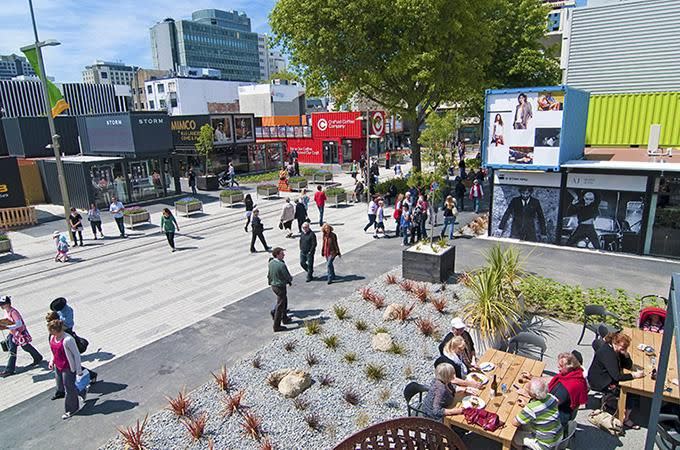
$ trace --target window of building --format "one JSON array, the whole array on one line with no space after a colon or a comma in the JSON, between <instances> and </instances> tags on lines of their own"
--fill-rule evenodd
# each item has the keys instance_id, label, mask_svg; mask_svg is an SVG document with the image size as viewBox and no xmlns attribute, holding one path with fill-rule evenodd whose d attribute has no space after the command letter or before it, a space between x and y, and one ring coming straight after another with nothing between
<instances>
[{"instance_id":1,"label":"window of building","mask_svg":"<svg viewBox=\"0 0 680 450\"><path fill-rule=\"evenodd\" d=\"M153 91L152 85L148 85L147 88L147 93L152 95Z\"/></svg>"},{"instance_id":2,"label":"window of building","mask_svg":"<svg viewBox=\"0 0 680 450\"><path fill-rule=\"evenodd\" d=\"M177 99L175 98L171 98L170 101L170 106L174 108L178 106Z\"/></svg>"},{"instance_id":3,"label":"window of building","mask_svg":"<svg viewBox=\"0 0 680 450\"><path fill-rule=\"evenodd\" d=\"M158 93L164 93L164 86L163 84L159 84L158 83L157 88Z\"/></svg>"},{"instance_id":4,"label":"window of building","mask_svg":"<svg viewBox=\"0 0 680 450\"><path fill-rule=\"evenodd\" d=\"M149 109L153 110L154 109L155 109L154 101L152 100L150 100L149 103Z\"/></svg>"},{"instance_id":5,"label":"window of building","mask_svg":"<svg viewBox=\"0 0 680 450\"><path fill-rule=\"evenodd\" d=\"M166 101L164 99L160 99L159 102L159 106L162 110L163 109L167 107Z\"/></svg>"},{"instance_id":6,"label":"window of building","mask_svg":"<svg viewBox=\"0 0 680 450\"><path fill-rule=\"evenodd\" d=\"M108 78L108 76L107 72L101 72L101 78L106 79Z\"/></svg>"},{"instance_id":7,"label":"window of building","mask_svg":"<svg viewBox=\"0 0 680 450\"><path fill-rule=\"evenodd\" d=\"M176 83L174 82L169 82L168 84L168 88L169 92L175 92L176 90Z\"/></svg>"}]
</instances>

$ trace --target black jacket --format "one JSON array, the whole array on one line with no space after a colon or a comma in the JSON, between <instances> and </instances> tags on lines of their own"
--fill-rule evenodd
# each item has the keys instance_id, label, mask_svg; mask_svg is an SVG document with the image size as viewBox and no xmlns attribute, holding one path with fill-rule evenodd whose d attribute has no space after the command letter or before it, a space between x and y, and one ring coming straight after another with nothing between
<instances>
[{"instance_id":1,"label":"black jacket","mask_svg":"<svg viewBox=\"0 0 680 450\"><path fill-rule=\"evenodd\" d=\"M440 355L435 361L434 365L435 369L439 364L446 363L447 363L453 366L455 370L456 376L459 379L463 379L461 365L456 363L452 360L444 355Z\"/></svg>"},{"instance_id":2,"label":"black jacket","mask_svg":"<svg viewBox=\"0 0 680 450\"><path fill-rule=\"evenodd\" d=\"M613 348L610 344L604 344L596 352L592 363L588 371L587 379L591 389L596 391L603 392L607 391L610 385L617 385L621 381L626 381L634 379L631 374L623 374L621 369L632 369L633 363L631 359L615 352Z\"/></svg>"},{"instance_id":3,"label":"black jacket","mask_svg":"<svg viewBox=\"0 0 680 450\"><path fill-rule=\"evenodd\" d=\"M254 203L252 199L253 198L245 198L244 201L246 211L253 211L254 207Z\"/></svg>"},{"instance_id":4,"label":"black jacket","mask_svg":"<svg viewBox=\"0 0 680 450\"><path fill-rule=\"evenodd\" d=\"M314 255L317 244L317 239L314 232L311 231L307 233L303 232L301 235L299 240L300 244L300 248L301 254L310 255Z\"/></svg>"},{"instance_id":5,"label":"black jacket","mask_svg":"<svg viewBox=\"0 0 680 450\"><path fill-rule=\"evenodd\" d=\"M511 201L502 218L498 227L501 231L505 229L508 220L512 215L512 224L510 237L528 241L538 241L538 238L535 225L537 220L541 235L547 235L546 222L540 202L534 196L529 198L525 207L521 197L514 197Z\"/></svg>"},{"instance_id":6,"label":"black jacket","mask_svg":"<svg viewBox=\"0 0 680 450\"><path fill-rule=\"evenodd\" d=\"M455 195L459 197L464 197L466 192L466 189L464 184L460 182L459 182L454 186Z\"/></svg>"},{"instance_id":7,"label":"black jacket","mask_svg":"<svg viewBox=\"0 0 680 450\"><path fill-rule=\"evenodd\" d=\"M467 331L463 331L461 336L465 342L466 346L465 355L463 359L466 364L470 365L472 362L472 357L475 353L475 349L473 341L470 335ZM455 335L451 332L447 333L447 334L439 345L439 349L440 355L444 356L444 349L446 345Z\"/></svg>"},{"instance_id":8,"label":"black jacket","mask_svg":"<svg viewBox=\"0 0 680 450\"><path fill-rule=\"evenodd\" d=\"M251 224L252 226L252 233L256 234L260 233L264 231L264 227L261 220L259 216L254 216L253 215Z\"/></svg>"},{"instance_id":9,"label":"black jacket","mask_svg":"<svg viewBox=\"0 0 680 450\"><path fill-rule=\"evenodd\" d=\"M304 221L307 217L307 211L303 204L301 202L297 202L295 206L295 219L296 219L300 221Z\"/></svg>"}]
</instances>

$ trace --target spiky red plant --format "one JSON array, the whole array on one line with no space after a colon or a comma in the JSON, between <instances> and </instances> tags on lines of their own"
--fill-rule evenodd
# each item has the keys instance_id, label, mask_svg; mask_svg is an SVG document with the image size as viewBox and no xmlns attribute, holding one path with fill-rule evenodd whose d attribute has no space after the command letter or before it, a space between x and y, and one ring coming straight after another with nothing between
<instances>
[{"instance_id":1,"label":"spiky red plant","mask_svg":"<svg viewBox=\"0 0 680 450\"><path fill-rule=\"evenodd\" d=\"M228 370L227 372L226 366L222 365L218 374L211 373L220 389L226 392L228 392L233 389L233 385L228 375Z\"/></svg>"},{"instance_id":2,"label":"spiky red plant","mask_svg":"<svg viewBox=\"0 0 680 450\"><path fill-rule=\"evenodd\" d=\"M431 302L433 306L436 310L437 311L442 314L446 312L445 311L447 304L447 300L445 297L441 296L437 296L437 297L432 298Z\"/></svg>"},{"instance_id":3,"label":"spiky red plant","mask_svg":"<svg viewBox=\"0 0 680 450\"><path fill-rule=\"evenodd\" d=\"M421 318L416 321L416 324L421 333L426 336L431 336L435 333L436 329L436 324L430 319L425 318Z\"/></svg>"},{"instance_id":4,"label":"spiky red plant","mask_svg":"<svg viewBox=\"0 0 680 450\"><path fill-rule=\"evenodd\" d=\"M370 301L374 293L372 289L367 286L363 286L359 291L361 295L364 300Z\"/></svg>"},{"instance_id":5,"label":"spiky red plant","mask_svg":"<svg viewBox=\"0 0 680 450\"><path fill-rule=\"evenodd\" d=\"M173 398L165 396L169 403L169 409L173 411L177 416L183 417L189 415L189 410L191 405L191 401L186 395L185 388L182 388L177 397Z\"/></svg>"},{"instance_id":6,"label":"spiky red plant","mask_svg":"<svg viewBox=\"0 0 680 450\"><path fill-rule=\"evenodd\" d=\"M147 448L143 440L144 430L148 419L148 415L146 415L142 423L138 419L136 422L136 426L132 426L124 428L118 426L118 431L121 435L127 449L134 450L144 450Z\"/></svg>"},{"instance_id":7,"label":"spiky red plant","mask_svg":"<svg viewBox=\"0 0 680 450\"><path fill-rule=\"evenodd\" d=\"M230 416L239 411L243 408L242 402L244 394L243 390L235 393L228 396L221 401L225 404L224 416Z\"/></svg>"},{"instance_id":8,"label":"spiky red plant","mask_svg":"<svg viewBox=\"0 0 680 450\"><path fill-rule=\"evenodd\" d=\"M208 417L205 413L193 418L189 417L182 419L182 423L189 433L194 440L199 440L203 436Z\"/></svg>"},{"instance_id":9,"label":"spiky red plant","mask_svg":"<svg viewBox=\"0 0 680 450\"><path fill-rule=\"evenodd\" d=\"M412 306L398 305L395 311L396 319L402 322L406 321L409 318L415 307L415 303L410 305Z\"/></svg>"},{"instance_id":10,"label":"spiky red plant","mask_svg":"<svg viewBox=\"0 0 680 450\"><path fill-rule=\"evenodd\" d=\"M385 297L382 296L378 294L374 294L371 299L370 301L374 306L376 309L380 309L384 307L385 307L386 304Z\"/></svg>"},{"instance_id":11,"label":"spiky red plant","mask_svg":"<svg viewBox=\"0 0 680 450\"><path fill-rule=\"evenodd\" d=\"M416 284L412 281L407 279L403 279L399 284L402 290L403 290L408 293L412 293L415 289L416 288Z\"/></svg>"},{"instance_id":12,"label":"spiky red plant","mask_svg":"<svg viewBox=\"0 0 680 450\"><path fill-rule=\"evenodd\" d=\"M428 289L427 286L423 285L424 284L421 284L417 285L413 293L418 300L422 303L424 303L427 301L430 294Z\"/></svg>"},{"instance_id":13,"label":"spiky red plant","mask_svg":"<svg viewBox=\"0 0 680 450\"><path fill-rule=\"evenodd\" d=\"M251 412L247 412L243 414L242 428L246 434L248 436L257 441L260 441L262 437L262 431L261 427L262 423L261 419Z\"/></svg>"},{"instance_id":14,"label":"spiky red plant","mask_svg":"<svg viewBox=\"0 0 680 450\"><path fill-rule=\"evenodd\" d=\"M396 275L389 273L391 274L387 274L385 278L386 283L390 285L393 285L398 283L398 278Z\"/></svg>"}]
</instances>

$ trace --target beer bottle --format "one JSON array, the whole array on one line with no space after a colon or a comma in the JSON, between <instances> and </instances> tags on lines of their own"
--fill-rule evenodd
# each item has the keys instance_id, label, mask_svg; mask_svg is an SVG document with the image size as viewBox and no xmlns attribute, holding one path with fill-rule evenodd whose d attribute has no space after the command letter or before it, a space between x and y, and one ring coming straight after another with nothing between
<instances>
[{"instance_id":1,"label":"beer bottle","mask_svg":"<svg viewBox=\"0 0 680 450\"><path fill-rule=\"evenodd\" d=\"M495 373L491 384L491 396L493 397L497 396L498 390L498 385Z\"/></svg>"}]
</instances>

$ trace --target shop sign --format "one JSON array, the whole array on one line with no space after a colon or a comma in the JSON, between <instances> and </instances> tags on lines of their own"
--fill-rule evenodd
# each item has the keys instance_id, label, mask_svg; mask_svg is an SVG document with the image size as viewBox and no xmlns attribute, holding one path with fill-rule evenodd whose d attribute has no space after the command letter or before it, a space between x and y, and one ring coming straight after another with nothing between
<instances>
[{"instance_id":1,"label":"shop sign","mask_svg":"<svg viewBox=\"0 0 680 450\"><path fill-rule=\"evenodd\" d=\"M561 173L546 173L523 171L508 171L498 170L494 172L494 185L509 185L532 186L539 186L560 188L561 183Z\"/></svg>"},{"instance_id":2,"label":"shop sign","mask_svg":"<svg viewBox=\"0 0 680 450\"><path fill-rule=\"evenodd\" d=\"M209 117L201 114L196 116L177 116L170 118L170 126L173 138L173 143L175 147L181 146L188 147L193 147L197 141L200 133L200 128L204 125L209 123Z\"/></svg>"},{"instance_id":3,"label":"shop sign","mask_svg":"<svg viewBox=\"0 0 680 450\"><path fill-rule=\"evenodd\" d=\"M647 177L642 176L622 175L597 174L577 173L569 173L567 180L567 188L588 189L597 189L617 191L638 192L646 192Z\"/></svg>"},{"instance_id":4,"label":"shop sign","mask_svg":"<svg viewBox=\"0 0 680 450\"><path fill-rule=\"evenodd\" d=\"M24 194L16 158L9 157L7 158L0 158L0 208L9 208L26 206Z\"/></svg>"},{"instance_id":5,"label":"shop sign","mask_svg":"<svg viewBox=\"0 0 680 450\"><path fill-rule=\"evenodd\" d=\"M385 121L384 112L380 111L374 111L370 113L371 122L370 126L371 130L371 135L383 136L385 132Z\"/></svg>"}]
</instances>

